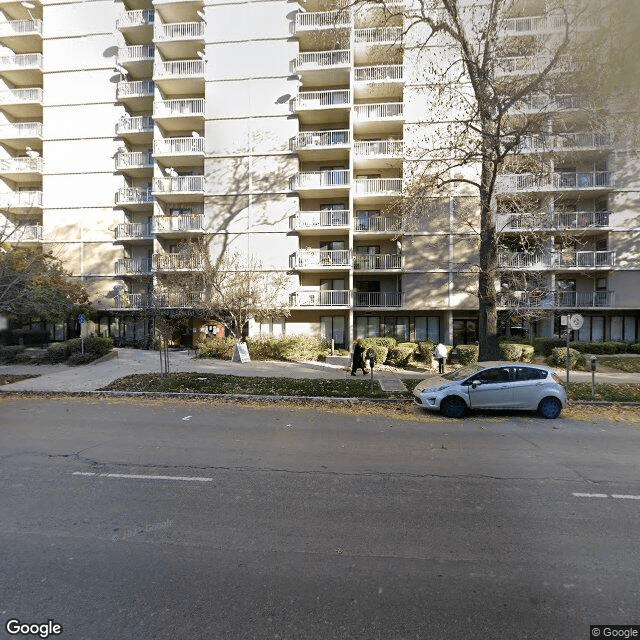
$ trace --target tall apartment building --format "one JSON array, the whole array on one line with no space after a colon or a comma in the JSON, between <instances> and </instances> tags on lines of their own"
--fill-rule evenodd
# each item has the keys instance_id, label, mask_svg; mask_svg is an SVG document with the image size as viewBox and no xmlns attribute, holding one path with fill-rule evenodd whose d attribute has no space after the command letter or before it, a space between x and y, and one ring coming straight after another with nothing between
<instances>
[{"instance_id":1,"label":"tall apartment building","mask_svg":"<svg viewBox=\"0 0 640 640\"><path fill-rule=\"evenodd\" d=\"M427 129L451 116L433 112L424 90L424 55L442 60L437 49L425 52L404 35L402 20L373 3L354 10L332 0L285 1L115 0L0 0L0 209L7 219L21 226L21 240L52 249L89 289L99 317L92 331L136 338L150 329L142 311L151 294L169 308L192 307L200 292L161 297L167 283L203 267L202 255L184 248L195 243L257 257L265 270L289 274L291 315L250 327L250 333L324 335L347 347L355 337L377 335L467 343L477 340L477 236L460 214L474 207L472 196L459 186L433 200L435 215L408 218L402 201L412 170L411 155ZM578 97L567 91L566 76L560 73L547 86L547 94L520 106L524 114L540 98L557 105L557 117L551 113L543 131L523 141L521 159L531 154L548 159L545 180L518 167L499 181L498 223L503 234L501 308L505 324L516 306L540 336L558 332L560 314L579 311L586 319L576 338L637 340L640 303L640 195L634 155L615 149L607 137L591 132ZM533 39L550 26L537 18L538 1L529 0L507 26L508 37ZM521 74L533 71L535 56L502 58L497 74ZM546 283L544 296L532 296L525 283L534 275ZM193 317L185 333L205 329L211 319ZM527 207L547 212L533 224Z\"/></svg>"}]
</instances>

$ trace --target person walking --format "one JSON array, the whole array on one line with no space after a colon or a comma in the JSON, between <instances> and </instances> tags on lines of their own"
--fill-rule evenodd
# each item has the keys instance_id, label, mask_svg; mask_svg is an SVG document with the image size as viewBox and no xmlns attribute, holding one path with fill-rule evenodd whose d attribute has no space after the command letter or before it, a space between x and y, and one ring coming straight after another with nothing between
<instances>
[{"instance_id":1,"label":"person walking","mask_svg":"<svg viewBox=\"0 0 640 640\"><path fill-rule=\"evenodd\" d=\"M365 347L364 347L361 339L358 339L355 344L354 349L352 362L351 375L355 377L357 370L361 368L364 374L366 375L366 372L364 359Z\"/></svg>"},{"instance_id":2,"label":"person walking","mask_svg":"<svg viewBox=\"0 0 640 640\"><path fill-rule=\"evenodd\" d=\"M445 345L440 342L436 346L434 354L438 361L439 365L439 373L444 375L445 371L445 363L447 356L447 349Z\"/></svg>"}]
</instances>

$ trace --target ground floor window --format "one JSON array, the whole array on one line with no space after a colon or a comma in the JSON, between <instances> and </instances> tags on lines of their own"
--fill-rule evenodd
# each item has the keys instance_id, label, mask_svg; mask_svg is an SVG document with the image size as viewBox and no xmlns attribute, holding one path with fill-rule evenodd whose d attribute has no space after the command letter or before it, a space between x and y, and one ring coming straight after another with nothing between
<instances>
[{"instance_id":1,"label":"ground floor window","mask_svg":"<svg viewBox=\"0 0 640 640\"><path fill-rule=\"evenodd\" d=\"M478 341L477 321L474 319L453 319L453 345L464 344L471 344Z\"/></svg>"},{"instance_id":2,"label":"ground floor window","mask_svg":"<svg viewBox=\"0 0 640 640\"><path fill-rule=\"evenodd\" d=\"M388 316L384 318L385 327L384 336L394 338L399 342L404 341L410 341L410 325L408 316Z\"/></svg>"},{"instance_id":3,"label":"ground floor window","mask_svg":"<svg viewBox=\"0 0 640 640\"><path fill-rule=\"evenodd\" d=\"M360 316L355 318L356 332L356 338L361 338L380 337L380 316Z\"/></svg>"},{"instance_id":4,"label":"ground floor window","mask_svg":"<svg viewBox=\"0 0 640 640\"><path fill-rule=\"evenodd\" d=\"M333 339L335 348L345 348L345 318L342 316L322 316L320 319L320 325L321 337L329 340Z\"/></svg>"},{"instance_id":5,"label":"ground floor window","mask_svg":"<svg viewBox=\"0 0 640 640\"><path fill-rule=\"evenodd\" d=\"M285 335L285 322L284 318L270 318L265 320L259 324L259 335L278 338Z\"/></svg>"},{"instance_id":6,"label":"ground floor window","mask_svg":"<svg viewBox=\"0 0 640 640\"><path fill-rule=\"evenodd\" d=\"M419 316L415 318L415 337L416 341L430 341L437 344L440 340L440 317L436 316Z\"/></svg>"}]
</instances>

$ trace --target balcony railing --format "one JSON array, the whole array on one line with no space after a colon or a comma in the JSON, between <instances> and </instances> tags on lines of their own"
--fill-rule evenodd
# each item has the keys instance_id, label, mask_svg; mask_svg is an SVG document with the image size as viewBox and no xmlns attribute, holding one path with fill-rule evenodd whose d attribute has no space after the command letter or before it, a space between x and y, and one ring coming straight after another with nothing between
<instances>
[{"instance_id":1,"label":"balcony railing","mask_svg":"<svg viewBox=\"0 0 640 640\"><path fill-rule=\"evenodd\" d=\"M128 168L151 168L153 165L153 159L151 153L147 151L147 152L139 151L141 152L119 152L116 157L116 169L120 170Z\"/></svg>"},{"instance_id":2,"label":"balcony railing","mask_svg":"<svg viewBox=\"0 0 640 640\"><path fill-rule=\"evenodd\" d=\"M290 189L293 190L321 188L338 187L348 187L350 180L349 170L327 170L316 172L302 172L293 177L290 182Z\"/></svg>"},{"instance_id":3,"label":"balcony railing","mask_svg":"<svg viewBox=\"0 0 640 640\"><path fill-rule=\"evenodd\" d=\"M202 136L197 138L191 137L176 137L172 138L158 139L154 140L154 154L159 155L183 155L202 154L204 151L204 144L205 140Z\"/></svg>"},{"instance_id":4,"label":"balcony railing","mask_svg":"<svg viewBox=\"0 0 640 640\"><path fill-rule=\"evenodd\" d=\"M512 253L500 253L498 257L498 267L507 269L522 268L530 269L549 268L559 269L568 268L607 268L615 265L615 251L559 251L561 252L535 253L518 252Z\"/></svg>"},{"instance_id":5,"label":"balcony railing","mask_svg":"<svg viewBox=\"0 0 640 640\"><path fill-rule=\"evenodd\" d=\"M294 28L294 32L311 31L319 29L345 28L351 26L351 16L349 11L341 10L317 12L299 12L295 14Z\"/></svg>"},{"instance_id":6,"label":"balcony railing","mask_svg":"<svg viewBox=\"0 0 640 640\"><path fill-rule=\"evenodd\" d=\"M0 125L0 139L25 138L38 138L42 136L42 131L43 125L39 122L21 122L17 123L5 124Z\"/></svg>"},{"instance_id":7,"label":"balcony railing","mask_svg":"<svg viewBox=\"0 0 640 640\"><path fill-rule=\"evenodd\" d=\"M205 267L205 259L203 255L195 254L182 254L160 253L153 254L153 269L157 271L170 271L193 270L199 270Z\"/></svg>"},{"instance_id":8,"label":"balcony railing","mask_svg":"<svg viewBox=\"0 0 640 640\"><path fill-rule=\"evenodd\" d=\"M128 97L144 97L153 96L154 90L154 83L149 80L139 80L137 81L121 81L117 83L117 98L120 99Z\"/></svg>"},{"instance_id":9,"label":"balcony railing","mask_svg":"<svg viewBox=\"0 0 640 640\"><path fill-rule=\"evenodd\" d=\"M377 156L384 157L403 157L403 141L399 140L380 140L378 141L355 142L353 147L354 155L358 157L373 157Z\"/></svg>"},{"instance_id":10,"label":"balcony railing","mask_svg":"<svg viewBox=\"0 0 640 640\"><path fill-rule=\"evenodd\" d=\"M353 268L356 270L374 271L379 270L398 270L402 268L402 256L399 254L354 254Z\"/></svg>"},{"instance_id":11,"label":"balcony railing","mask_svg":"<svg viewBox=\"0 0 640 640\"><path fill-rule=\"evenodd\" d=\"M353 294L353 306L360 308L366 307L375 308L393 308L402 307L404 303L404 294L401 292L361 292L355 291Z\"/></svg>"},{"instance_id":12,"label":"balcony railing","mask_svg":"<svg viewBox=\"0 0 640 640\"><path fill-rule=\"evenodd\" d=\"M349 210L321 210L319 211L300 211L290 219L291 228L296 230L329 227L348 227L349 223Z\"/></svg>"},{"instance_id":13,"label":"balcony railing","mask_svg":"<svg viewBox=\"0 0 640 640\"><path fill-rule=\"evenodd\" d=\"M152 263L151 258L124 258L116 261L115 266L115 275L151 275L152 271Z\"/></svg>"},{"instance_id":14,"label":"balcony railing","mask_svg":"<svg viewBox=\"0 0 640 640\"><path fill-rule=\"evenodd\" d=\"M359 104L354 106L354 114L356 119L361 121L376 120L382 120L403 117L403 103L396 102L390 103L368 104Z\"/></svg>"},{"instance_id":15,"label":"balcony railing","mask_svg":"<svg viewBox=\"0 0 640 640\"><path fill-rule=\"evenodd\" d=\"M355 192L359 195L400 195L402 192L402 178L359 178L355 180Z\"/></svg>"},{"instance_id":16,"label":"balcony railing","mask_svg":"<svg viewBox=\"0 0 640 640\"><path fill-rule=\"evenodd\" d=\"M568 150L573 151L581 149L589 149L587 150L607 148L611 146L611 141L610 136L603 134L598 134L586 132L582 133L548 134L550 135L540 134L532 135L524 137L518 147L521 152L544 152Z\"/></svg>"},{"instance_id":17,"label":"balcony railing","mask_svg":"<svg viewBox=\"0 0 640 640\"><path fill-rule=\"evenodd\" d=\"M42 201L43 195L41 190L34 190L30 191L21 191L4 193L0 193L0 207L7 208L42 208L43 199Z\"/></svg>"},{"instance_id":18,"label":"balcony railing","mask_svg":"<svg viewBox=\"0 0 640 640\"><path fill-rule=\"evenodd\" d=\"M351 60L350 50L337 50L335 51L309 52L299 54L290 64L290 69L291 73L295 73L301 70L313 68L323 68L349 65Z\"/></svg>"},{"instance_id":19,"label":"balcony railing","mask_svg":"<svg viewBox=\"0 0 640 640\"><path fill-rule=\"evenodd\" d=\"M123 116L118 122L116 126L116 133L119 135L127 133L138 133L153 132L153 118L150 116L135 116L131 117Z\"/></svg>"},{"instance_id":20,"label":"balcony railing","mask_svg":"<svg viewBox=\"0 0 640 640\"><path fill-rule=\"evenodd\" d=\"M355 44L388 44L401 43L403 34L403 30L402 27L384 27L380 28L355 29L354 33Z\"/></svg>"},{"instance_id":21,"label":"balcony railing","mask_svg":"<svg viewBox=\"0 0 640 640\"><path fill-rule=\"evenodd\" d=\"M154 70L154 76L158 78L181 77L200 77L204 75L205 62L200 59L196 60L185 60L167 61L157 64Z\"/></svg>"},{"instance_id":22,"label":"balcony railing","mask_svg":"<svg viewBox=\"0 0 640 640\"><path fill-rule=\"evenodd\" d=\"M42 70L43 62L43 57L41 53L27 53L25 54L19 54L3 56L0 56L0 71L27 69L35 69Z\"/></svg>"},{"instance_id":23,"label":"balcony railing","mask_svg":"<svg viewBox=\"0 0 640 640\"><path fill-rule=\"evenodd\" d=\"M123 293L115 298L115 307L121 309L180 308L197 308L201 306L204 297L202 292L193 292L189 293Z\"/></svg>"},{"instance_id":24,"label":"balcony railing","mask_svg":"<svg viewBox=\"0 0 640 640\"><path fill-rule=\"evenodd\" d=\"M152 220L152 228L155 233L178 233L200 231L204 230L204 214L196 214L194 215L156 216Z\"/></svg>"},{"instance_id":25,"label":"balcony railing","mask_svg":"<svg viewBox=\"0 0 640 640\"><path fill-rule=\"evenodd\" d=\"M0 37L13 36L38 35L42 35L42 21L38 19L32 19L30 20L19 20L0 23Z\"/></svg>"},{"instance_id":26,"label":"balcony railing","mask_svg":"<svg viewBox=\"0 0 640 640\"><path fill-rule=\"evenodd\" d=\"M612 173L608 171L588 171L586 172L565 172L555 173L550 176L538 176L530 173L516 174L504 174L498 177L496 184L497 191L505 192L539 190L586 189L613 187Z\"/></svg>"},{"instance_id":27,"label":"balcony railing","mask_svg":"<svg viewBox=\"0 0 640 640\"><path fill-rule=\"evenodd\" d=\"M154 178L154 192L171 193L204 193L204 176L182 176L167 178Z\"/></svg>"},{"instance_id":28,"label":"balcony railing","mask_svg":"<svg viewBox=\"0 0 640 640\"><path fill-rule=\"evenodd\" d=\"M299 268L332 267L342 267L349 268L351 265L351 250L325 250L307 249L296 252L290 258L290 268L294 269Z\"/></svg>"},{"instance_id":29,"label":"balcony railing","mask_svg":"<svg viewBox=\"0 0 640 640\"><path fill-rule=\"evenodd\" d=\"M151 226L147 223L121 223L116 226L115 234L115 238L119 240L131 238L132 239L149 238L151 235Z\"/></svg>"},{"instance_id":30,"label":"balcony railing","mask_svg":"<svg viewBox=\"0 0 640 640\"><path fill-rule=\"evenodd\" d=\"M349 130L335 130L331 131L318 131L300 132L296 137L291 140L291 147L292 151L312 149L318 148L319 149L335 146L341 146L348 145L350 141L350 134Z\"/></svg>"},{"instance_id":31,"label":"balcony railing","mask_svg":"<svg viewBox=\"0 0 640 640\"><path fill-rule=\"evenodd\" d=\"M144 26L149 25L154 23L154 11L145 9L146 10L132 10L122 13L118 18L116 24L118 29Z\"/></svg>"},{"instance_id":32,"label":"balcony railing","mask_svg":"<svg viewBox=\"0 0 640 640\"><path fill-rule=\"evenodd\" d=\"M532 16L508 18L501 23L500 28L503 33L511 35L542 33L547 33L560 31L566 28L567 23L565 15Z\"/></svg>"},{"instance_id":33,"label":"balcony railing","mask_svg":"<svg viewBox=\"0 0 640 640\"><path fill-rule=\"evenodd\" d=\"M358 218L356 215L353 226L355 232L396 232L402 230L402 222L399 218L395 218L379 216L364 218Z\"/></svg>"},{"instance_id":34,"label":"balcony railing","mask_svg":"<svg viewBox=\"0 0 640 640\"><path fill-rule=\"evenodd\" d=\"M354 81L373 82L403 81L403 65L375 65L377 66L363 67L356 67L354 70Z\"/></svg>"},{"instance_id":35,"label":"balcony railing","mask_svg":"<svg viewBox=\"0 0 640 640\"><path fill-rule=\"evenodd\" d=\"M537 295L522 291L518 291L505 294L501 294L498 299L498 306L512 308L593 308L612 307L615 303L615 292L609 291L575 292L576 291L551 292L547 294Z\"/></svg>"},{"instance_id":36,"label":"balcony railing","mask_svg":"<svg viewBox=\"0 0 640 640\"><path fill-rule=\"evenodd\" d=\"M118 190L116 194L116 204L150 204L154 202L154 198L151 190L145 188L133 187L126 187Z\"/></svg>"},{"instance_id":37,"label":"balcony railing","mask_svg":"<svg viewBox=\"0 0 640 640\"><path fill-rule=\"evenodd\" d=\"M534 94L516 103L513 108L513 112L528 113L547 113L559 111L574 110L584 109L592 105L586 98L582 96L570 94L562 94L550 96L543 94Z\"/></svg>"},{"instance_id":38,"label":"balcony railing","mask_svg":"<svg viewBox=\"0 0 640 640\"><path fill-rule=\"evenodd\" d=\"M25 157L17 157L0 160L0 173L41 173L43 168L43 159L40 157L33 158Z\"/></svg>"},{"instance_id":39,"label":"balcony railing","mask_svg":"<svg viewBox=\"0 0 640 640\"><path fill-rule=\"evenodd\" d=\"M18 242L40 242L43 238L43 227L40 225L21 225L7 232L7 240L11 242L15 241Z\"/></svg>"},{"instance_id":40,"label":"balcony railing","mask_svg":"<svg viewBox=\"0 0 640 640\"><path fill-rule=\"evenodd\" d=\"M294 307L307 307L326 306L330 307L337 306L348 306L350 298L350 290L331 290L323 291L315 289L307 291L303 290L291 294L290 299L290 305Z\"/></svg>"},{"instance_id":41,"label":"balcony railing","mask_svg":"<svg viewBox=\"0 0 640 640\"><path fill-rule=\"evenodd\" d=\"M349 90L329 90L327 91L307 91L299 93L297 97L293 98L290 103L292 111L307 109L313 109L344 108L350 104L351 99Z\"/></svg>"},{"instance_id":42,"label":"balcony railing","mask_svg":"<svg viewBox=\"0 0 640 640\"><path fill-rule=\"evenodd\" d=\"M117 62L120 64L133 61L151 61L154 57L154 46L145 44L146 45L136 45L119 48L117 54Z\"/></svg>"},{"instance_id":43,"label":"balcony railing","mask_svg":"<svg viewBox=\"0 0 640 640\"><path fill-rule=\"evenodd\" d=\"M610 211L582 211L550 214L541 212L530 212L518 214L497 214L496 225L499 231L535 229L580 229L609 227Z\"/></svg>"},{"instance_id":44,"label":"balcony railing","mask_svg":"<svg viewBox=\"0 0 640 640\"><path fill-rule=\"evenodd\" d=\"M201 98L189 98L185 99L177 99L154 102L154 115L157 117L165 117L196 116L204 115L205 109L205 101Z\"/></svg>"},{"instance_id":45,"label":"balcony railing","mask_svg":"<svg viewBox=\"0 0 640 640\"><path fill-rule=\"evenodd\" d=\"M160 42L178 40L200 39L204 37L205 29L205 22L186 22L182 23L155 24L154 39Z\"/></svg>"},{"instance_id":46,"label":"balcony railing","mask_svg":"<svg viewBox=\"0 0 640 640\"><path fill-rule=\"evenodd\" d=\"M40 88L18 88L14 89L7 89L0 91L0 104L9 104L32 103L42 103L43 97L43 90Z\"/></svg>"},{"instance_id":47,"label":"balcony railing","mask_svg":"<svg viewBox=\"0 0 640 640\"><path fill-rule=\"evenodd\" d=\"M550 57L543 55L517 56L496 58L496 76L506 76L530 74L542 72L551 61ZM565 57L558 60L554 65L552 69L553 73L575 71L577 68L577 62Z\"/></svg>"}]
</instances>

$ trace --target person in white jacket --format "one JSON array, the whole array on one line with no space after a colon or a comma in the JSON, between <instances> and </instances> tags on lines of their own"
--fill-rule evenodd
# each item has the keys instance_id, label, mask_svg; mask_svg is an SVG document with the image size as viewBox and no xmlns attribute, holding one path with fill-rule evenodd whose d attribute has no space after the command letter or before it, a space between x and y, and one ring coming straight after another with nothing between
<instances>
[{"instance_id":1,"label":"person in white jacket","mask_svg":"<svg viewBox=\"0 0 640 640\"><path fill-rule=\"evenodd\" d=\"M439 373L441 374L445 373L445 362L448 354L446 346L439 342L435 349L434 354L438 360L439 366Z\"/></svg>"}]
</instances>

